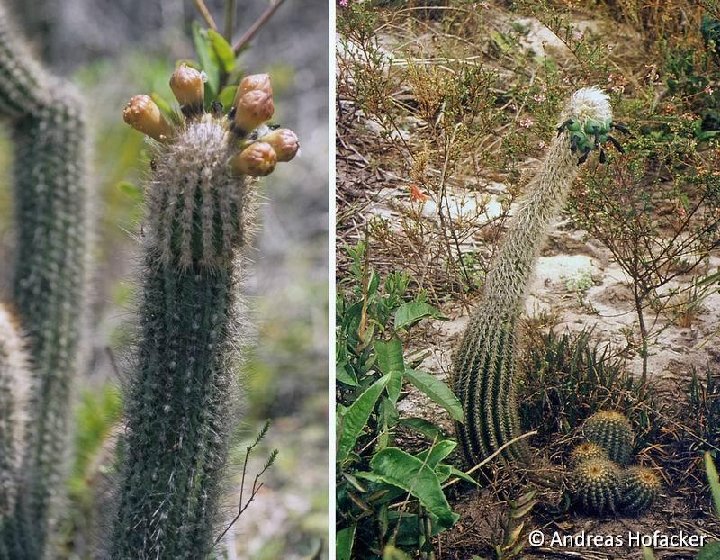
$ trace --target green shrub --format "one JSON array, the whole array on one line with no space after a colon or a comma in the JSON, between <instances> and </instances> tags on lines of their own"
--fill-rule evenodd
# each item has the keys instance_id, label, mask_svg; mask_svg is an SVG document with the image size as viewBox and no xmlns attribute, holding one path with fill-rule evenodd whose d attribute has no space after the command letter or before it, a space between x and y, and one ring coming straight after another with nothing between
<instances>
[{"instance_id":1,"label":"green shrub","mask_svg":"<svg viewBox=\"0 0 720 560\"><path fill-rule=\"evenodd\" d=\"M404 359L401 335L420 320L429 317L441 318L440 313L420 297L408 300L406 294L410 279L403 273L390 273L384 281L367 265L367 248L363 242L347 250L352 260L349 277L340 284L337 305L337 499L337 553L339 559L379 557L388 545L409 551L432 550L430 542L434 535L452 526L458 518L448 503L442 487L452 476L472 481L468 476L442 461L456 448L456 442L444 436L440 428L426 420L415 418L400 418L397 405L403 398L403 383L410 383L449 413L456 420L462 417L461 406L446 384L429 373L415 369ZM412 429L433 442L424 449L413 454L400 448L396 437L401 428Z\"/></svg>"}]
</instances>

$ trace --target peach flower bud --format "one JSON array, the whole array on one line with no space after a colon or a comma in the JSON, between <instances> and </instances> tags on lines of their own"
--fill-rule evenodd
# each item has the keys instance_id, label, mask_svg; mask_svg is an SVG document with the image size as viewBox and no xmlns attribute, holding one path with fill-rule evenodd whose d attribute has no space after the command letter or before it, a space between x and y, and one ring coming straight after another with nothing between
<instances>
[{"instance_id":1,"label":"peach flower bud","mask_svg":"<svg viewBox=\"0 0 720 560\"><path fill-rule=\"evenodd\" d=\"M299 148L299 144L297 136L292 130L286 129L277 129L259 139L271 145L276 153L278 162L288 162L294 158Z\"/></svg>"},{"instance_id":2,"label":"peach flower bud","mask_svg":"<svg viewBox=\"0 0 720 560\"><path fill-rule=\"evenodd\" d=\"M250 91L262 91L271 97L273 94L269 74L256 74L254 75L246 76L241 81L238 87L237 96L241 96Z\"/></svg>"},{"instance_id":3,"label":"peach flower bud","mask_svg":"<svg viewBox=\"0 0 720 560\"><path fill-rule=\"evenodd\" d=\"M241 95L236 99L235 106L234 122L237 128L244 132L248 132L270 119L274 113L274 105L272 96L260 90L252 90Z\"/></svg>"},{"instance_id":4,"label":"peach flower bud","mask_svg":"<svg viewBox=\"0 0 720 560\"><path fill-rule=\"evenodd\" d=\"M255 142L231 159L230 166L234 173L238 175L263 176L269 175L274 169L276 164L277 158L274 150L270 144L263 142Z\"/></svg>"},{"instance_id":5,"label":"peach flower bud","mask_svg":"<svg viewBox=\"0 0 720 560\"><path fill-rule=\"evenodd\" d=\"M157 140L165 139L171 136L173 132L172 128L160 111L156 103L147 95L135 95L128 103L123 111L123 120L135 129Z\"/></svg>"},{"instance_id":6,"label":"peach flower bud","mask_svg":"<svg viewBox=\"0 0 720 560\"><path fill-rule=\"evenodd\" d=\"M172 75L169 83L174 95L181 106L189 106L193 107L202 106L204 94L204 80L201 72L191 67L184 65L180 65Z\"/></svg>"}]
</instances>

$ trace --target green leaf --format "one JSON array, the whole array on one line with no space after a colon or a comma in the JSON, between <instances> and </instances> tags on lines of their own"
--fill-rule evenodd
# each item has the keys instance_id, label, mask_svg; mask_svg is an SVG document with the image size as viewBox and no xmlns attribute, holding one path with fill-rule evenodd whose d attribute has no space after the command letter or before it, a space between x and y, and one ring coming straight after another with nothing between
<instances>
[{"instance_id":1,"label":"green leaf","mask_svg":"<svg viewBox=\"0 0 720 560\"><path fill-rule=\"evenodd\" d=\"M460 517L452 511L442 490L440 482L434 470L417 458L397 448L390 447L382 450L375 455L370 463L375 475L385 482L400 488L414 496L427 511L437 517L439 525L443 528L450 528Z\"/></svg>"},{"instance_id":2,"label":"green leaf","mask_svg":"<svg viewBox=\"0 0 720 560\"><path fill-rule=\"evenodd\" d=\"M210 43L217 58L224 72L228 74L234 70L236 59L232 47L221 34L211 29L207 31Z\"/></svg>"},{"instance_id":3,"label":"green leaf","mask_svg":"<svg viewBox=\"0 0 720 560\"><path fill-rule=\"evenodd\" d=\"M378 367L383 374L391 374L391 379L388 385L388 395L393 403L398 400L402 386L402 379L405 368L401 341L396 336L389 341L376 340L374 344Z\"/></svg>"},{"instance_id":4,"label":"green leaf","mask_svg":"<svg viewBox=\"0 0 720 560\"><path fill-rule=\"evenodd\" d=\"M436 470L438 473L442 473L445 477L445 480L451 476L457 478L474 485L479 487L481 485L469 475L453 466L449 465L439 465Z\"/></svg>"},{"instance_id":5,"label":"green leaf","mask_svg":"<svg viewBox=\"0 0 720 560\"><path fill-rule=\"evenodd\" d=\"M410 428L418 432L427 438L432 440L435 439L442 439L444 436L441 430L434 423L422 418L404 418L399 421L399 424Z\"/></svg>"},{"instance_id":6,"label":"green leaf","mask_svg":"<svg viewBox=\"0 0 720 560\"><path fill-rule=\"evenodd\" d=\"M204 29L198 22L193 22L192 30L194 46L201 66L207 77L205 85L207 99L213 100L218 92L220 81L220 62L211 44L208 34L208 30Z\"/></svg>"},{"instance_id":7,"label":"green leaf","mask_svg":"<svg viewBox=\"0 0 720 560\"><path fill-rule=\"evenodd\" d=\"M442 440L428 450L421 452L417 456L420 460L424 462L433 469L435 469L437 465L453 451L457 445L456 441L448 440Z\"/></svg>"},{"instance_id":8,"label":"green leaf","mask_svg":"<svg viewBox=\"0 0 720 560\"><path fill-rule=\"evenodd\" d=\"M421 320L428 317L445 320L447 319L438 309L427 303L423 302L409 302L403 304L395 311L394 320L394 326L395 330L409 327Z\"/></svg>"},{"instance_id":9,"label":"green leaf","mask_svg":"<svg viewBox=\"0 0 720 560\"><path fill-rule=\"evenodd\" d=\"M383 560L412 560L409 556L399 549L398 549L393 546L387 545L383 550Z\"/></svg>"},{"instance_id":10,"label":"green leaf","mask_svg":"<svg viewBox=\"0 0 720 560\"><path fill-rule=\"evenodd\" d=\"M338 418L338 431L337 462L344 462L355 445L356 441L364 429L380 395L390 379L390 375L385 375L374 383L359 396L358 399L347 408L342 416Z\"/></svg>"},{"instance_id":11,"label":"green leaf","mask_svg":"<svg viewBox=\"0 0 720 560\"><path fill-rule=\"evenodd\" d=\"M701 548L697 557L697 560L720 560L720 541L714 541L706 544Z\"/></svg>"},{"instance_id":12,"label":"green leaf","mask_svg":"<svg viewBox=\"0 0 720 560\"><path fill-rule=\"evenodd\" d=\"M401 342L398 337L394 337L389 341L385 342L380 340L375 341L374 347L377 355L377 363L380 370L383 374L388 374L394 371L405 372L405 367L403 357L403 351Z\"/></svg>"},{"instance_id":13,"label":"green leaf","mask_svg":"<svg viewBox=\"0 0 720 560\"><path fill-rule=\"evenodd\" d=\"M353 387L358 386L358 382L351 373L353 369L346 363L342 364L336 364L336 380L340 382Z\"/></svg>"},{"instance_id":14,"label":"green leaf","mask_svg":"<svg viewBox=\"0 0 720 560\"><path fill-rule=\"evenodd\" d=\"M341 530L336 533L336 556L337 560L350 560L355 537L356 525L351 526Z\"/></svg>"},{"instance_id":15,"label":"green leaf","mask_svg":"<svg viewBox=\"0 0 720 560\"><path fill-rule=\"evenodd\" d=\"M226 110L232 106L234 101L237 90L237 86L225 86L221 91L218 96L218 100L223 106Z\"/></svg>"},{"instance_id":16,"label":"green leaf","mask_svg":"<svg viewBox=\"0 0 720 560\"><path fill-rule=\"evenodd\" d=\"M454 394L446 384L430 374L419 370L407 369L405 373L406 378L417 388L426 395L434 402L446 410L455 421L463 421L463 412L461 404Z\"/></svg>"},{"instance_id":17,"label":"green leaf","mask_svg":"<svg viewBox=\"0 0 720 560\"><path fill-rule=\"evenodd\" d=\"M720 515L720 481L718 477L718 473L714 462L710 452L705 452L705 460L706 472L716 512L716 515Z\"/></svg>"},{"instance_id":18,"label":"green leaf","mask_svg":"<svg viewBox=\"0 0 720 560\"><path fill-rule=\"evenodd\" d=\"M175 115L172 105L159 94L153 91L150 95L151 98L156 104L162 113L172 119Z\"/></svg>"}]
</instances>

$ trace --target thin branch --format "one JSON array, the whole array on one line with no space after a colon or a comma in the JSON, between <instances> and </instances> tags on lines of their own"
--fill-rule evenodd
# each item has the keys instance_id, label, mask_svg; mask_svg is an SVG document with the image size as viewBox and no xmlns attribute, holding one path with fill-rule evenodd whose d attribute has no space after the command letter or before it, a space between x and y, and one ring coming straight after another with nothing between
<instances>
[{"instance_id":1,"label":"thin branch","mask_svg":"<svg viewBox=\"0 0 720 560\"><path fill-rule=\"evenodd\" d=\"M516 443L524 439L537 434L537 429L523 434L505 443L494 452L479 463L464 473L470 475L481 468L495 458L507 448ZM454 484L463 479L460 478L454 478L442 486L443 489Z\"/></svg>"},{"instance_id":2,"label":"thin branch","mask_svg":"<svg viewBox=\"0 0 720 560\"><path fill-rule=\"evenodd\" d=\"M253 444L247 447L243 465L238 504L238 510L236 515L225 529L215 540L214 547L218 544L248 508L253 501L260 490L265 484L259 480L262 476L274 462L278 454L278 450L273 450L262 469L256 475L252 487L250 495L246 503L243 504L244 489L248 463L251 453L263 438L269 426L269 422L267 422Z\"/></svg>"},{"instance_id":3,"label":"thin branch","mask_svg":"<svg viewBox=\"0 0 720 560\"><path fill-rule=\"evenodd\" d=\"M232 42L232 36L234 28L234 21L236 10L236 0L226 0L225 7L225 23L224 34L225 38L228 42Z\"/></svg>"},{"instance_id":4,"label":"thin branch","mask_svg":"<svg viewBox=\"0 0 720 560\"><path fill-rule=\"evenodd\" d=\"M259 31L275 13L279 7L283 4L285 0L277 0L266 9L266 10L235 44L233 48L235 54L238 55L243 48L251 41Z\"/></svg>"},{"instance_id":5,"label":"thin branch","mask_svg":"<svg viewBox=\"0 0 720 560\"><path fill-rule=\"evenodd\" d=\"M205 4L204 0L193 0L196 8L203 18L210 29L217 31L217 26L210 12Z\"/></svg>"}]
</instances>

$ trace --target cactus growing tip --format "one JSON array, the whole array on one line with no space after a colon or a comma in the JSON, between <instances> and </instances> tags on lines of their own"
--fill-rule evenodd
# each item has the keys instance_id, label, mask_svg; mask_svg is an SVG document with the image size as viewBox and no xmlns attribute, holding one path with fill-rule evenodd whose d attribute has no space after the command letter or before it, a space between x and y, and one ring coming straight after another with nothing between
<instances>
[{"instance_id":1,"label":"cactus growing tip","mask_svg":"<svg viewBox=\"0 0 720 560\"><path fill-rule=\"evenodd\" d=\"M576 91L571 97L567 111L567 118L577 119L582 122L592 120L603 122L611 122L613 117L608 95L598 87L592 86L593 87L582 88Z\"/></svg>"}]
</instances>

